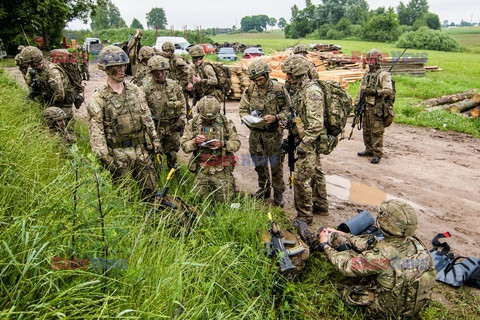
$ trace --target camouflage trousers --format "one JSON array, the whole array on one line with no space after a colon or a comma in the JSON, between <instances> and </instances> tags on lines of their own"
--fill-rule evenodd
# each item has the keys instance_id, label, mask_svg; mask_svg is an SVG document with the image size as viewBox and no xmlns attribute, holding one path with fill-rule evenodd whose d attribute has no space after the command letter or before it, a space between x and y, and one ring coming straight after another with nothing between
<instances>
[{"instance_id":1,"label":"camouflage trousers","mask_svg":"<svg viewBox=\"0 0 480 320\"><path fill-rule=\"evenodd\" d=\"M57 106L60 108L64 111L67 117L65 121L67 125L73 118L73 112L71 104L70 106ZM73 124L73 123L69 125L72 126Z\"/></svg>"},{"instance_id":2,"label":"camouflage trousers","mask_svg":"<svg viewBox=\"0 0 480 320\"><path fill-rule=\"evenodd\" d=\"M85 80L90 80L89 66L88 62L86 63L82 63L81 66L82 79Z\"/></svg>"},{"instance_id":3,"label":"camouflage trousers","mask_svg":"<svg viewBox=\"0 0 480 320\"><path fill-rule=\"evenodd\" d=\"M364 143L366 148L366 152L371 153L375 156L381 158L383 157L383 136L384 132L383 115L383 105L368 105L367 103L366 110L364 115L363 124L363 135Z\"/></svg>"},{"instance_id":4,"label":"camouflage trousers","mask_svg":"<svg viewBox=\"0 0 480 320\"><path fill-rule=\"evenodd\" d=\"M277 131L273 132L251 130L249 138L249 151L251 155L253 163L255 164L255 170L258 176L258 183L260 188L270 188L271 185L275 193L282 194L285 190L285 185L283 177L283 159L282 142L283 138L281 130L279 128Z\"/></svg>"},{"instance_id":5,"label":"camouflage trousers","mask_svg":"<svg viewBox=\"0 0 480 320\"><path fill-rule=\"evenodd\" d=\"M294 200L295 208L297 211L297 217L302 219L307 222L311 222L313 218L312 209L312 205L317 208L319 214L324 215L328 214L328 203L327 196L325 175L322 168L320 152L317 154L313 151L307 151L304 156L299 156L297 162L295 163L294 180Z\"/></svg>"},{"instance_id":6,"label":"camouflage trousers","mask_svg":"<svg viewBox=\"0 0 480 320\"><path fill-rule=\"evenodd\" d=\"M135 147L121 148L116 148L111 151L115 162L115 168L110 168L114 181L118 181L120 178L125 177L130 173L137 182L141 191L142 198L150 198L157 189L157 179L156 172L148 153L143 145L139 145ZM128 185L131 181L127 181Z\"/></svg>"},{"instance_id":7,"label":"camouflage trousers","mask_svg":"<svg viewBox=\"0 0 480 320\"><path fill-rule=\"evenodd\" d=\"M235 193L235 181L232 172L229 168L223 170L213 174L202 170L196 175L194 183L197 190L197 195L201 201L202 200L210 196L216 201L224 203L230 202L233 197Z\"/></svg>"},{"instance_id":8,"label":"camouflage trousers","mask_svg":"<svg viewBox=\"0 0 480 320\"><path fill-rule=\"evenodd\" d=\"M177 161L177 153L180 147L180 133L174 129L174 125L171 123L176 123L173 119L171 122L159 122L157 129L157 134L160 140L161 145L163 150L163 152L166 156L167 160L167 164L169 168L173 168Z\"/></svg>"}]
</instances>

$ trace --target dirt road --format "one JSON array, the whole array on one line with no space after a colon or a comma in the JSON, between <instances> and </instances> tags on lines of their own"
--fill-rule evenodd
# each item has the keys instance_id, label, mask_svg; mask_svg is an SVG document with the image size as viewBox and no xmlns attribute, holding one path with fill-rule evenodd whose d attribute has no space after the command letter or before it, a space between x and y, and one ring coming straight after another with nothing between
<instances>
[{"instance_id":1,"label":"dirt road","mask_svg":"<svg viewBox=\"0 0 480 320\"><path fill-rule=\"evenodd\" d=\"M399 198L409 201L416 209L419 219L417 234L429 244L432 238L439 232L451 231L452 237L449 241L453 251L457 254L480 257L480 248L475 246L480 240L480 140L469 135L452 132L440 132L436 130L394 124L385 132L384 150L385 156L378 165L371 165L368 158L359 158L355 153L364 149L361 131L355 130L353 140L342 140L335 150L323 159L323 164L327 177L327 188L330 205L330 217L315 217L314 221L315 227L322 225L335 227L355 214L357 208L368 209L376 216L378 206L384 199ZM256 175L253 167L239 165L234 172L238 189L243 192L251 192L257 188ZM237 113L239 101L227 102L227 116L235 122L242 145L237 155L248 154L248 129L241 124ZM91 81L86 82L86 101L88 101L94 90L106 80L104 74L91 66ZM293 190L286 189L285 197L286 203L284 210L292 219L295 215L293 207ZM85 105L76 112L76 116L85 119ZM16 68L8 68L10 72L23 82ZM288 176L288 168L285 163L285 181ZM347 124L347 134L351 130ZM185 161L186 155L180 156Z\"/></svg>"}]
</instances>

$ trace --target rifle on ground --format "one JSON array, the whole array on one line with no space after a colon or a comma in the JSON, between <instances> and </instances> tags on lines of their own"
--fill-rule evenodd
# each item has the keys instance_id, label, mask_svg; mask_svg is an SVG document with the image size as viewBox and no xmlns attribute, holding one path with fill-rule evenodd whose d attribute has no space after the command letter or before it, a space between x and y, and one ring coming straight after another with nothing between
<instances>
[{"instance_id":1,"label":"rifle on ground","mask_svg":"<svg viewBox=\"0 0 480 320\"><path fill-rule=\"evenodd\" d=\"M167 193L169 188L168 183L171 179L173 175L178 168L179 167L175 167L170 170L170 171L167 176L166 180L165 185L161 191L155 193L155 202L170 208L174 209L178 209L178 206L166 200Z\"/></svg>"},{"instance_id":2,"label":"rifle on ground","mask_svg":"<svg viewBox=\"0 0 480 320\"><path fill-rule=\"evenodd\" d=\"M280 265L280 271L283 273L291 271L297 268L291 263L290 256L293 255L298 254L298 251L293 254L285 248L284 244L288 244L295 245L295 241L289 241L283 238L280 233L280 229L278 225L273 220L272 216L270 212L268 212L268 218L271 226L269 231L271 235L271 241L268 245L267 250L267 256L270 258L277 257L279 261Z\"/></svg>"}]
</instances>

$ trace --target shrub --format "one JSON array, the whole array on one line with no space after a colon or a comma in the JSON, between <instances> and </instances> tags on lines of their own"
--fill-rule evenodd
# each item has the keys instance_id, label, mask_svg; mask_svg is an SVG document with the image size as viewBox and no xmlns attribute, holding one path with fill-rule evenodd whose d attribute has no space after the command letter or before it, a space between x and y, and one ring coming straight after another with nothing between
<instances>
[{"instance_id":1,"label":"shrub","mask_svg":"<svg viewBox=\"0 0 480 320\"><path fill-rule=\"evenodd\" d=\"M394 41L398 39L399 33L399 24L397 16L391 7L387 11L381 12L377 14L370 17L368 21L364 25L362 35L362 39L372 41L377 41L381 42Z\"/></svg>"},{"instance_id":2,"label":"shrub","mask_svg":"<svg viewBox=\"0 0 480 320\"><path fill-rule=\"evenodd\" d=\"M343 33L337 30L332 29L328 31L326 37L328 39L342 39L344 37Z\"/></svg>"},{"instance_id":3,"label":"shrub","mask_svg":"<svg viewBox=\"0 0 480 320\"><path fill-rule=\"evenodd\" d=\"M252 29L247 32L248 33L259 33L259 31L255 29Z\"/></svg>"},{"instance_id":4,"label":"shrub","mask_svg":"<svg viewBox=\"0 0 480 320\"><path fill-rule=\"evenodd\" d=\"M428 27L422 27L416 31L407 32L403 34L397 42L396 46L403 48L427 49L431 50L448 51L462 51L462 47L450 36L441 32L441 31L429 29Z\"/></svg>"}]
</instances>

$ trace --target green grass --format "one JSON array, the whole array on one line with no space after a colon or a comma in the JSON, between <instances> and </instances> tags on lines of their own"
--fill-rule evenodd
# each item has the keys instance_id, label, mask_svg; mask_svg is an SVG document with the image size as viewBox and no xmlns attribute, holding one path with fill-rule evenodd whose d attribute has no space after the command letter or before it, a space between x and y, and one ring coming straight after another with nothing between
<instances>
[{"instance_id":1,"label":"green grass","mask_svg":"<svg viewBox=\"0 0 480 320\"><path fill-rule=\"evenodd\" d=\"M440 72L427 72L426 77L395 76L397 93L395 108L397 115L395 119L396 123L436 128L440 130L452 130L480 136L480 119L467 119L457 114L451 114L443 112L428 113L414 106L425 99L448 94L452 94L474 88L480 88L480 62L480 53L475 52L475 45L470 46L466 45L467 51L458 53L436 51L430 50L406 50L411 53L428 52L428 65L436 65L445 70ZM265 52L271 54L276 51L280 51L299 43L308 44L315 43L334 43L342 46L342 50L346 55L351 55L353 51L359 51L365 53L372 48L376 48L391 55L392 51L404 51L393 44L353 40L299 39L285 39L282 31L274 31L255 34L218 35L213 38L216 42L236 41L248 44L261 44ZM348 91L352 96L356 96L359 85L358 81L356 84L350 84ZM474 36L479 36L478 32L480 28L476 28ZM457 35L463 36L459 29Z\"/></svg>"},{"instance_id":2,"label":"green grass","mask_svg":"<svg viewBox=\"0 0 480 320\"><path fill-rule=\"evenodd\" d=\"M149 214L150 206L139 202L137 186L112 185L109 173L102 168L91 152L85 123L77 123L78 145L71 148L62 145L60 139L50 136L41 123L41 105L25 102L26 92L0 68L0 132L0 319L164 319L367 319L361 310L347 306L339 298L334 288L337 283L352 282L340 276L320 253L313 254L301 278L291 282L279 277L274 266L263 254L261 236L267 228L266 212L247 196L241 195L235 200L241 204L240 209L230 209L227 205L213 204L210 199L197 199L193 190L193 178L183 167L170 186L170 193L180 195L189 203L197 205L198 215L188 233L179 223L175 212L157 212ZM479 297L466 288L447 295L447 300L452 306L448 309L437 302L422 311L421 319L470 319L480 317ZM52 269L52 257L85 259L96 257L127 260L127 269L115 269L108 272L91 269ZM288 220L276 208L273 215L285 226ZM161 168L159 188L165 182L166 170Z\"/></svg>"},{"instance_id":3,"label":"green grass","mask_svg":"<svg viewBox=\"0 0 480 320\"><path fill-rule=\"evenodd\" d=\"M3 67L16 67L15 61L14 58L4 58L0 60L0 66Z\"/></svg>"}]
</instances>

